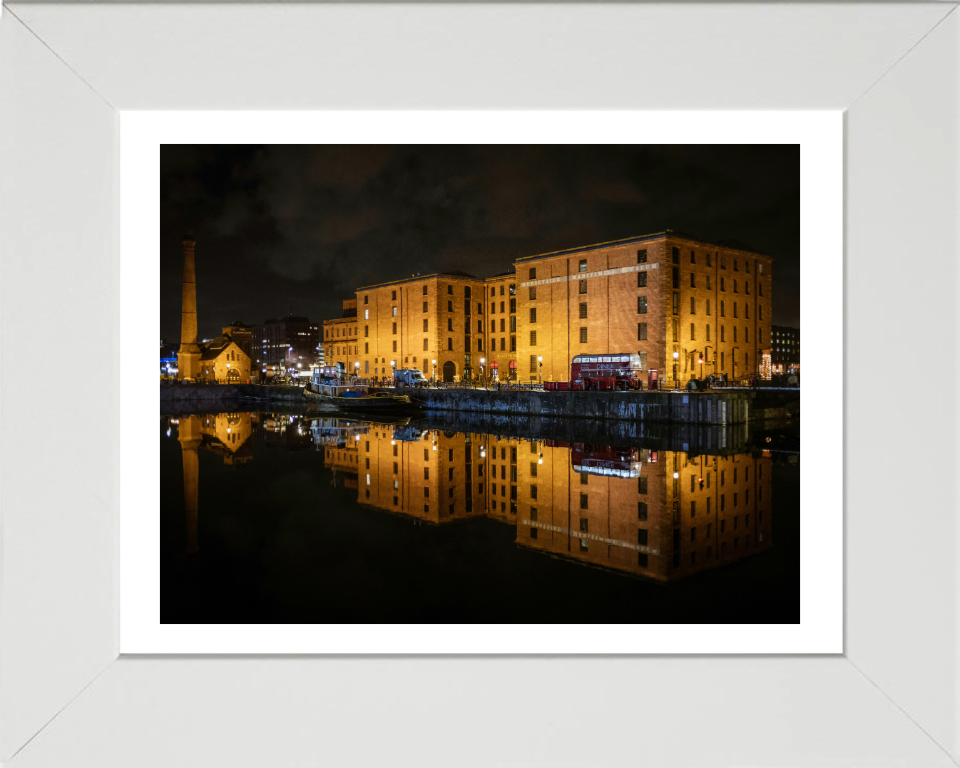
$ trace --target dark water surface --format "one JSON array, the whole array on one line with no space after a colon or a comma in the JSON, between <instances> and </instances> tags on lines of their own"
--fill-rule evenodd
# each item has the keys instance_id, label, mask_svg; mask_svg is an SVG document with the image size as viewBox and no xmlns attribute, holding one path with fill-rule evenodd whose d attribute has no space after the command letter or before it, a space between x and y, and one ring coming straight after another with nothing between
<instances>
[{"instance_id":1,"label":"dark water surface","mask_svg":"<svg viewBox=\"0 0 960 768\"><path fill-rule=\"evenodd\" d=\"M428 421L375 423L308 414L290 408L288 413L239 412L161 417L161 620L165 623L792 623L799 622L799 434L771 438L755 428L672 439L670 434L613 445L559 438L536 421L489 434L453 415Z\"/></svg>"}]
</instances>

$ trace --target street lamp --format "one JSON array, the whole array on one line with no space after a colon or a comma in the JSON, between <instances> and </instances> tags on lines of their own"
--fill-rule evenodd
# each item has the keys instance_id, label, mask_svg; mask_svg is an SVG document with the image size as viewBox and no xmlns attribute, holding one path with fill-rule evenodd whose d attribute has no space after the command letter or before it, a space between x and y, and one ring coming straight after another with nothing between
<instances>
[{"instance_id":1,"label":"street lamp","mask_svg":"<svg viewBox=\"0 0 960 768\"><path fill-rule=\"evenodd\" d=\"M538 380L542 385L542 365L543 357L539 355L537 359L538 361Z\"/></svg>"},{"instance_id":2,"label":"street lamp","mask_svg":"<svg viewBox=\"0 0 960 768\"><path fill-rule=\"evenodd\" d=\"M679 388L678 387L677 372L677 368L679 355L679 351L673 351L673 362L674 360L673 369L673 377L675 381L675 389Z\"/></svg>"},{"instance_id":3,"label":"street lamp","mask_svg":"<svg viewBox=\"0 0 960 768\"><path fill-rule=\"evenodd\" d=\"M484 384L484 370L485 358L481 357L480 362L480 383L482 387Z\"/></svg>"},{"instance_id":4,"label":"street lamp","mask_svg":"<svg viewBox=\"0 0 960 768\"><path fill-rule=\"evenodd\" d=\"M700 353L699 358L699 362L701 369L701 381L703 378L703 373L704 357L703 353Z\"/></svg>"},{"instance_id":5,"label":"street lamp","mask_svg":"<svg viewBox=\"0 0 960 768\"><path fill-rule=\"evenodd\" d=\"M434 386L436 383L436 372L437 360L433 358L432 362L433 368L433 376Z\"/></svg>"},{"instance_id":6,"label":"street lamp","mask_svg":"<svg viewBox=\"0 0 960 768\"><path fill-rule=\"evenodd\" d=\"M360 364L358 360L354 365L355 369L355 378L359 378L359 370Z\"/></svg>"}]
</instances>

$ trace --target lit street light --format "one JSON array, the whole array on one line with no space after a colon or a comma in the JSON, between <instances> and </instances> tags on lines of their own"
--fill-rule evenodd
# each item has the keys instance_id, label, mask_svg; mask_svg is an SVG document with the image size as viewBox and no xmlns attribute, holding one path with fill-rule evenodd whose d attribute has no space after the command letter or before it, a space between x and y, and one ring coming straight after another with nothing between
<instances>
[{"instance_id":1,"label":"lit street light","mask_svg":"<svg viewBox=\"0 0 960 768\"><path fill-rule=\"evenodd\" d=\"M434 387L436 384L436 372L437 360L433 358L432 362L433 368L433 377Z\"/></svg>"},{"instance_id":2,"label":"lit street light","mask_svg":"<svg viewBox=\"0 0 960 768\"><path fill-rule=\"evenodd\" d=\"M542 383L542 365L543 357L539 355L537 359L538 361L538 380L541 385Z\"/></svg>"},{"instance_id":3,"label":"lit street light","mask_svg":"<svg viewBox=\"0 0 960 768\"><path fill-rule=\"evenodd\" d=\"M677 375L677 368L679 355L679 351L673 351L673 358L674 362L673 367L673 375L675 382L675 389L679 388L678 384Z\"/></svg>"},{"instance_id":4,"label":"lit street light","mask_svg":"<svg viewBox=\"0 0 960 768\"><path fill-rule=\"evenodd\" d=\"M703 353L700 353L699 358L699 362L701 369L701 381L703 378L703 373L704 357Z\"/></svg>"},{"instance_id":5,"label":"lit street light","mask_svg":"<svg viewBox=\"0 0 960 768\"><path fill-rule=\"evenodd\" d=\"M483 386L484 384L484 370L485 358L481 357L480 362L480 385Z\"/></svg>"}]
</instances>

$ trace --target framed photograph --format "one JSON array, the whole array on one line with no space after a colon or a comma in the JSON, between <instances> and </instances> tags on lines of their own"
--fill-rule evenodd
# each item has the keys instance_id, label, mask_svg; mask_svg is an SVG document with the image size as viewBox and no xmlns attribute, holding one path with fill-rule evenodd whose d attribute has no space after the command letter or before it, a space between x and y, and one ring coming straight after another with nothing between
<instances>
[{"instance_id":1,"label":"framed photograph","mask_svg":"<svg viewBox=\"0 0 960 768\"><path fill-rule=\"evenodd\" d=\"M13 765L246 764L471 764L954 765L960 757L957 548L951 354L956 342L958 30L954 4L725 6L590 5L16 5L0 17L0 98L10 126L3 146L2 269L3 578L0 755ZM747 407L789 408L800 361L788 357L802 307L807 307L807 476L800 482L799 426L760 430ZM334 256L269 263L270 226L285 239L303 218L303 195L311 195ZM422 234L409 239L371 198L323 195L299 178L303 168L336 166L349 185L372 178L381 198L410 201L398 215ZM763 216L771 249L679 229L624 230L621 217L650 221L646 207L729 233ZM443 206L459 234L418 262L444 224L414 211L431 172L483 203ZM547 154L558 210L577 195L587 201L579 214L543 218L522 181L544 176L530 152ZM565 401L576 409L670 407L670 428L649 417L562 419ZM292 339L297 282L330 289ZM254 275L261 294L276 293L275 327L227 314L244 305L265 316L265 299L241 294ZM659 319L620 345L627 279L631 313ZM147 344L161 337L160 447L154 389ZM229 388L249 405L232 410L185 401ZM782 200L756 198L772 177L794 193L793 228ZM459 391L486 404L451 417L442 403ZM796 312L762 308L765 280ZM226 184L261 190L243 201L210 192ZM303 500L330 513L290 524ZM579 239L585 221L606 223L612 234ZM542 249L514 233L518 221L537 233ZM508 401L536 422L497 415ZM241 554L260 549L270 525L271 558ZM623 173L628 163L647 171L646 185ZM390 399L386 416L354 413ZM364 240L359 234L380 227L394 239ZM422 739L424 715L441 735ZM651 178L652 157L670 180ZM505 208L499 186L517 188Z\"/></svg>"}]
</instances>

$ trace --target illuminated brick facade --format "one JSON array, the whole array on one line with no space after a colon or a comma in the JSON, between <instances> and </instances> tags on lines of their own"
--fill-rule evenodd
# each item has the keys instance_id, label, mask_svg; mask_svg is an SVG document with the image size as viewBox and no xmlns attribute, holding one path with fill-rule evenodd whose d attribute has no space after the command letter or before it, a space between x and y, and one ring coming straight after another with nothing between
<instances>
[{"instance_id":1,"label":"illuminated brick facade","mask_svg":"<svg viewBox=\"0 0 960 768\"><path fill-rule=\"evenodd\" d=\"M324 365L337 368L346 373L352 373L356 371L356 363L359 358L359 344L357 333L356 300L351 299L343 301L343 313L342 317L324 321L323 325L322 342L324 354Z\"/></svg>"},{"instance_id":2,"label":"illuminated brick facade","mask_svg":"<svg viewBox=\"0 0 960 768\"><path fill-rule=\"evenodd\" d=\"M740 377L757 371L761 351L770 347L772 257L707 243L668 231L660 234L520 259L516 263L518 283L518 363L523 380L536 380L534 359L543 356L543 380L569 380L570 359L576 354L639 353L648 368L673 381L673 352L677 352L677 377L682 382L701 377L700 354L704 360L702 372Z\"/></svg>"},{"instance_id":3,"label":"illuminated brick facade","mask_svg":"<svg viewBox=\"0 0 960 768\"><path fill-rule=\"evenodd\" d=\"M437 378L452 381L479 375L480 358L485 357L487 343L484 280L452 273L416 277L357 290L359 359L361 375L376 378L390 377L394 368L418 368L429 378L433 377L435 359Z\"/></svg>"},{"instance_id":4,"label":"illuminated brick facade","mask_svg":"<svg viewBox=\"0 0 960 768\"><path fill-rule=\"evenodd\" d=\"M358 290L357 295L360 375L389 378L394 367L420 368L429 379L433 374L433 359L437 360L437 377L448 381L479 376L482 357L486 376L536 382L541 368L543 381L569 381L571 359L578 354L639 353L647 368L657 370L660 378L673 382L674 352L680 382L714 373L739 378L756 372L763 353L771 348L772 257L735 247L712 244L669 231L652 235L517 259L515 271L485 279L453 274L419 276Z\"/></svg>"}]
</instances>

